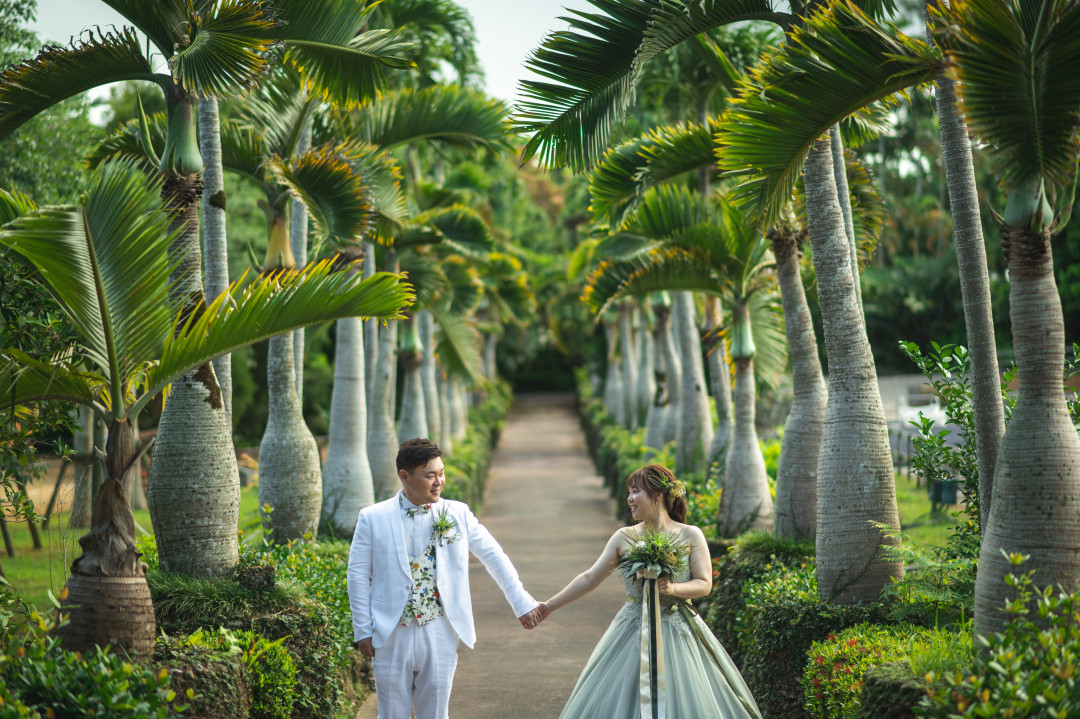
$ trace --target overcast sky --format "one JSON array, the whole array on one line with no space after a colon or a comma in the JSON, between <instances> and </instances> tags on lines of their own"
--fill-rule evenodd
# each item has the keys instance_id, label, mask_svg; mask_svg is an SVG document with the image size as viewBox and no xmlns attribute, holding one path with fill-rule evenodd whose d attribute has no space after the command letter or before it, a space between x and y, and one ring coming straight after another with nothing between
<instances>
[{"instance_id":1,"label":"overcast sky","mask_svg":"<svg viewBox=\"0 0 1080 719\"><path fill-rule=\"evenodd\" d=\"M511 102L514 98L518 82L525 74L523 62L549 31L566 29L567 24L557 19L566 7L581 9L592 7L584 0L457 0L472 14L478 39L478 53L484 68L488 93ZM95 25L124 24L122 18L103 3L96 0L38 0L38 19L33 28L42 40L66 43L71 36Z\"/></svg>"}]
</instances>

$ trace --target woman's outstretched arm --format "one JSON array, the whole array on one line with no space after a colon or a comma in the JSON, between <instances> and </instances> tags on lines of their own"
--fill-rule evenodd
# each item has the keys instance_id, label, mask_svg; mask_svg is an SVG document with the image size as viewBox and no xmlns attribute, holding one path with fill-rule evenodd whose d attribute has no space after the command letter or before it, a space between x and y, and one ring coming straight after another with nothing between
<instances>
[{"instance_id":1,"label":"woman's outstretched arm","mask_svg":"<svg viewBox=\"0 0 1080 719\"><path fill-rule=\"evenodd\" d=\"M541 614L546 618L553 611L580 598L597 587L617 568L620 559L619 550L624 541L622 536L623 530L619 530L609 539L601 555L589 569L578 575L560 591L545 602L540 603Z\"/></svg>"}]
</instances>

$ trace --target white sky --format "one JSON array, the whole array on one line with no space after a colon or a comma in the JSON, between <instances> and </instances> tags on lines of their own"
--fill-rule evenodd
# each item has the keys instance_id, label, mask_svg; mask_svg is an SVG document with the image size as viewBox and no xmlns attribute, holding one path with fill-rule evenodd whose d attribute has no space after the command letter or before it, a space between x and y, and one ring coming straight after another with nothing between
<instances>
[{"instance_id":1,"label":"white sky","mask_svg":"<svg viewBox=\"0 0 1080 719\"><path fill-rule=\"evenodd\" d=\"M472 14L478 40L477 50L484 69L489 93L508 102L514 99L518 82L526 73L522 65L530 52L538 46L543 36L551 31L566 29L567 24L557 19L567 8L584 9L592 7L584 0L456 0ZM123 19L105 4L96 0L38 0L38 21L32 27L42 40L66 44L69 38L94 25L123 25Z\"/></svg>"}]
</instances>

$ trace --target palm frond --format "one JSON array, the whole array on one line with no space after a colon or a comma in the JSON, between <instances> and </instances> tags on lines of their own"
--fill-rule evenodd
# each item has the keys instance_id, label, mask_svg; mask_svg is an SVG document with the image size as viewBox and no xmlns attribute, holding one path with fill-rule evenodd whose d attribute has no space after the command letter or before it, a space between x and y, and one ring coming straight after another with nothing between
<instances>
[{"instance_id":1,"label":"palm frond","mask_svg":"<svg viewBox=\"0 0 1080 719\"><path fill-rule=\"evenodd\" d=\"M652 249L658 242L657 238L621 231L599 239L591 256L614 260L625 260Z\"/></svg>"},{"instance_id":2,"label":"palm frond","mask_svg":"<svg viewBox=\"0 0 1080 719\"><path fill-rule=\"evenodd\" d=\"M224 170L249 179L261 185L266 184L266 159L270 153L260 133L252 127L233 119L220 122L220 140L222 164Z\"/></svg>"},{"instance_id":3,"label":"palm frond","mask_svg":"<svg viewBox=\"0 0 1080 719\"><path fill-rule=\"evenodd\" d=\"M375 206L381 217L400 223L406 219L408 213L401 185L402 175L401 167L393 157L381 147L363 142L351 142L341 147L342 154L359 169L373 187Z\"/></svg>"},{"instance_id":4,"label":"palm frond","mask_svg":"<svg viewBox=\"0 0 1080 719\"><path fill-rule=\"evenodd\" d=\"M138 37L130 27L117 31L85 30L78 40L66 47L53 45L44 47L36 57L8 68L0 74L0 141L24 123L52 105L93 88L126 79L152 80L161 84L171 83L168 77L154 74L147 58L143 55Z\"/></svg>"},{"instance_id":5,"label":"palm frond","mask_svg":"<svg viewBox=\"0 0 1080 719\"><path fill-rule=\"evenodd\" d=\"M849 149L845 147L845 157L854 227L859 258L860 268L865 267L873 256L876 250L886 216L885 203L875 187L869 169Z\"/></svg>"},{"instance_id":6,"label":"palm frond","mask_svg":"<svg viewBox=\"0 0 1080 719\"><path fill-rule=\"evenodd\" d=\"M230 0L208 4L201 13L194 13L187 20L186 31L180 36L176 52L169 57L170 69L177 84L189 92L204 96L219 98L249 90L256 86L270 66L270 51L275 42L273 35L278 24L271 14L269 5L261 0Z\"/></svg>"},{"instance_id":7,"label":"palm frond","mask_svg":"<svg viewBox=\"0 0 1080 719\"><path fill-rule=\"evenodd\" d=\"M365 9L363 0L276 0L274 4L279 18L286 23L280 34L286 46L286 61L300 73L306 85L325 101L332 101L343 106L353 106L373 96L385 85L384 68L408 68L413 64L402 55L410 48L394 33L384 29L363 31L368 25L374 4Z\"/></svg>"},{"instance_id":8,"label":"palm frond","mask_svg":"<svg viewBox=\"0 0 1080 719\"><path fill-rule=\"evenodd\" d=\"M168 302L168 280L171 266L167 258L169 218L161 208L160 187L131 161L120 160L105 164L93 177L82 207L43 208L30 213L0 231L0 244L10 247L35 266L46 286L76 327L90 359L110 380L114 397L129 376L146 360L155 356L169 330L171 312Z\"/></svg>"},{"instance_id":9,"label":"palm frond","mask_svg":"<svg viewBox=\"0 0 1080 719\"><path fill-rule=\"evenodd\" d=\"M702 195L686 187L673 185L659 185L646 191L634 213L623 223L626 231L659 240L714 220L716 216Z\"/></svg>"},{"instance_id":10,"label":"palm frond","mask_svg":"<svg viewBox=\"0 0 1080 719\"><path fill-rule=\"evenodd\" d=\"M990 155L1000 174L1013 186L1021 186L1042 180L1061 187L1076 172L1080 125L1080 85L1075 68L1080 67L1080 4L1072 0L1048 0L1044 3L1002 3L983 0L963 0L947 10L937 11L937 24L947 31L945 39L951 72L958 81L959 106L972 132L991 148Z\"/></svg>"},{"instance_id":11,"label":"palm frond","mask_svg":"<svg viewBox=\"0 0 1080 719\"><path fill-rule=\"evenodd\" d=\"M107 378L99 374L82 370L68 363L40 361L14 349L0 353L0 411L19 416L30 403L42 401L57 401L93 405L104 398L107 406Z\"/></svg>"},{"instance_id":12,"label":"palm frond","mask_svg":"<svg viewBox=\"0 0 1080 719\"><path fill-rule=\"evenodd\" d=\"M4 225L36 209L37 205L32 199L17 189L8 190L0 189L0 226Z\"/></svg>"},{"instance_id":13,"label":"palm frond","mask_svg":"<svg viewBox=\"0 0 1080 719\"><path fill-rule=\"evenodd\" d=\"M924 42L903 35L895 27L880 25L849 3L838 1L811 16L804 25L789 32L789 43L768 52L741 89L723 120L723 128L718 136L718 156L722 168L744 180L737 190L737 198L769 225L790 196L810 148L832 125L876 101L890 101L895 94L933 79L940 60Z\"/></svg>"},{"instance_id":14,"label":"palm frond","mask_svg":"<svg viewBox=\"0 0 1080 719\"><path fill-rule=\"evenodd\" d=\"M94 169L103 163L119 156L137 163L145 172L153 174L159 171L158 161L147 154L140 139L142 129L137 118L125 123L97 144L86 159L88 169ZM150 144L158 158L165 148L167 125L165 113L154 113L147 118L146 128L149 136Z\"/></svg>"},{"instance_id":15,"label":"palm frond","mask_svg":"<svg viewBox=\"0 0 1080 719\"><path fill-rule=\"evenodd\" d=\"M483 364L481 353L481 336L477 329L463 316L449 313L434 305L430 310L437 327L437 342L436 351L442 369L449 375L461 377L472 383L478 382L482 376Z\"/></svg>"},{"instance_id":16,"label":"palm frond","mask_svg":"<svg viewBox=\"0 0 1080 719\"><path fill-rule=\"evenodd\" d=\"M176 333L167 335L158 363L147 368L142 394L134 410L142 407L159 391L178 377L216 358L253 343L312 324L350 317L375 317L383 319L401 319L403 310L415 299L412 290L399 275L380 273L362 281L357 274L335 270L334 257L310 265L300 270L281 270L262 274L245 286L246 277L241 277L199 314L195 312L187 322L178 316L175 325Z\"/></svg>"},{"instance_id":17,"label":"palm frond","mask_svg":"<svg viewBox=\"0 0 1080 719\"><path fill-rule=\"evenodd\" d=\"M451 293L451 300L448 312L452 314L465 315L476 309L480 302L484 287L478 270L471 261L459 255L452 255L443 259L442 266L450 285Z\"/></svg>"},{"instance_id":18,"label":"palm frond","mask_svg":"<svg viewBox=\"0 0 1080 719\"><path fill-rule=\"evenodd\" d=\"M712 167L716 164L714 136L720 127L711 120L707 127L697 124L674 127L659 127L638 138L610 150L591 175L589 187L592 213L597 216L602 217L613 227L619 227L634 209L647 189L705 167Z\"/></svg>"},{"instance_id":19,"label":"palm frond","mask_svg":"<svg viewBox=\"0 0 1080 719\"><path fill-rule=\"evenodd\" d=\"M748 298L746 304L749 314L751 333L755 348L754 361L754 374L757 382L771 388L777 387L788 373L788 348L782 308L775 293L757 293ZM730 338L730 325L723 327L720 335L726 338Z\"/></svg>"},{"instance_id":20,"label":"palm frond","mask_svg":"<svg viewBox=\"0 0 1080 719\"><path fill-rule=\"evenodd\" d=\"M720 295L725 291L723 281L713 271L706 256L698 250L688 250L678 247L658 246L649 252L624 261L602 261L589 277L581 298L598 318L618 299L628 296L638 296L661 291L689 291Z\"/></svg>"},{"instance_id":21,"label":"palm frond","mask_svg":"<svg viewBox=\"0 0 1080 719\"><path fill-rule=\"evenodd\" d=\"M435 85L421 90L401 89L379 95L342 119L345 135L389 149L421 140L433 141L446 146L502 148L506 143L503 121L506 111L503 104L474 89L448 85Z\"/></svg>"},{"instance_id":22,"label":"palm frond","mask_svg":"<svg viewBox=\"0 0 1080 719\"><path fill-rule=\"evenodd\" d=\"M310 124L318 104L303 88L298 74L284 69L278 69L272 73L256 92L237 105L239 120L259 135L267 152L289 158L296 150L300 136Z\"/></svg>"},{"instance_id":23,"label":"palm frond","mask_svg":"<svg viewBox=\"0 0 1080 719\"><path fill-rule=\"evenodd\" d=\"M340 245L356 242L372 231L376 217L369 180L348 159L337 145L327 144L304 153L288 162L274 157L268 163L271 170L282 184L307 207L320 235Z\"/></svg>"},{"instance_id":24,"label":"palm frond","mask_svg":"<svg viewBox=\"0 0 1080 719\"><path fill-rule=\"evenodd\" d=\"M743 21L768 21L785 28L794 24L796 19L793 15L778 12L769 0L664 0L653 14L636 59L636 65L643 65L672 48L709 30Z\"/></svg>"},{"instance_id":25,"label":"palm frond","mask_svg":"<svg viewBox=\"0 0 1080 719\"><path fill-rule=\"evenodd\" d=\"M456 204L446 208L440 208L417 216L414 221L431 225L443 235L442 243L451 250L464 256L474 258L486 257L494 248L488 224L478 212L464 205Z\"/></svg>"},{"instance_id":26,"label":"palm frond","mask_svg":"<svg viewBox=\"0 0 1080 719\"><path fill-rule=\"evenodd\" d=\"M522 80L519 86L520 101L514 107L510 125L513 132L532 135L523 149L521 160L523 164L535 156L543 168L569 167L576 170L587 169L602 156L634 95L634 61L647 29L652 11L660 5L659 0L588 0L600 12L590 13L573 10L560 20L567 22L571 29L548 34L526 62L526 67L546 80Z\"/></svg>"},{"instance_id":27,"label":"palm frond","mask_svg":"<svg viewBox=\"0 0 1080 719\"><path fill-rule=\"evenodd\" d=\"M144 0L101 0L108 6L121 15L147 37L167 59L175 52L175 45L180 41L185 25L190 19L191 4L186 0L157 0L151 3Z\"/></svg>"},{"instance_id":28,"label":"palm frond","mask_svg":"<svg viewBox=\"0 0 1080 719\"><path fill-rule=\"evenodd\" d=\"M414 307L418 309L428 308L440 299L448 296L451 291L451 285L437 258L429 254L422 254L412 251L405 251L398 254L399 269L405 276L414 289L416 294Z\"/></svg>"}]
</instances>

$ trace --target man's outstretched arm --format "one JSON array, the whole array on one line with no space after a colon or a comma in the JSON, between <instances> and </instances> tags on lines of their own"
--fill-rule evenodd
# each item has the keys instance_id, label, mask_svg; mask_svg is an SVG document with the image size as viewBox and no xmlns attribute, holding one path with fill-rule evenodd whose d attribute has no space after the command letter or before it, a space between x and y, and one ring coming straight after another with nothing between
<instances>
[{"instance_id":1,"label":"man's outstretched arm","mask_svg":"<svg viewBox=\"0 0 1080 719\"><path fill-rule=\"evenodd\" d=\"M351 545L347 574L347 585L354 632L354 643L365 656L371 657L375 654L371 644L374 629L371 611L371 576L373 556L373 543L371 533L370 521L365 512L360 512Z\"/></svg>"}]
</instances>

